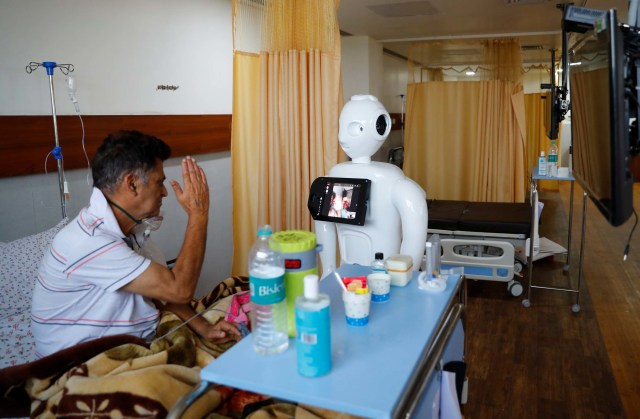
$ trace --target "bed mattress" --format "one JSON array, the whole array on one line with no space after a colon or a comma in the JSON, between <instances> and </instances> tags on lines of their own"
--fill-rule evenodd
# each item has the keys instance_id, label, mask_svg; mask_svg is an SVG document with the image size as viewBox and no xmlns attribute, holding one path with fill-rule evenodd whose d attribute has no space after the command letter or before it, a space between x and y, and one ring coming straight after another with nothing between
<instances>
[{"instance_id":1,"label":"bed mattress","mask_svg":"<svg viewBox=\"0 0 640 419\"><path fill-rule=\"evenodd\" d=\"M428 228L435 230L464 231L486 233L520 234L529 237L531 229L531 206L527 203L480 202L445 200L427 200L428 210Z\"/></svg>"}]
</instances>

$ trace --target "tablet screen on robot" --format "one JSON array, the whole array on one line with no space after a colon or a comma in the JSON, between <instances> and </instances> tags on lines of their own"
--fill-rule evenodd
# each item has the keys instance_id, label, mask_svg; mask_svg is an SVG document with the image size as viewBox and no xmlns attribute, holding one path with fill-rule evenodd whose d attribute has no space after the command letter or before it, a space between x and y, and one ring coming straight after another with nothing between
<instances>
[{"instance_id":1,"label":"tablet screen on robot","mask_svg":"<svg viewBox=\"0 0 640 419\"><path fill-rule=\"evenodd\" d=\"M370 179L325 177L319 177L312 184L308 201L308 207L314 220L318 220L357 225L364 226L371 183Z\"/></svg>"}]
</instances>

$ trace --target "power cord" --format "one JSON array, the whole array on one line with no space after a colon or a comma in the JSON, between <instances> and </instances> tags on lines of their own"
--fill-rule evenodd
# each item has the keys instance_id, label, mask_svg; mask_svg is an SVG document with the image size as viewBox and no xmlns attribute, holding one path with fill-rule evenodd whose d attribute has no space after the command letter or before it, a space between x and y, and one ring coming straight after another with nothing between
<instances>
[{"instance_id":1,"label":"power cord","mask_svg":"<svg viewBox=\"0 0 640 419\"><path fill-rule=\"evenodd\" d=\"M633 233L638 223L638 217L635 208L633 208L633 212L635 219L634 225L633 226L629 234L628 240L624 250L623 261L627 261L628 255L630 251L630 245Z\"/></svg>"},{"instance_id":2,"label":"power cord","mask_svg":"<svg viewBox=\"0 0 640 419\"><path fill-rule=\"evenodd\" d=\"M169 335L173 333L180 328L186 325L193 320L211 310L218 311L223 313L228 314L235 318L237 317L223 310L215 308L216 307L211 306L200 312L198 312L188 319L184 321L178 325L169 330L168 332L163 335L153 340L159 340L163 339ZM247 327L243 322L238 322L237 324L243 338L250 332ZM241 309L240 309L246 314L248 314Z\"/></svg>"}]
</instances>

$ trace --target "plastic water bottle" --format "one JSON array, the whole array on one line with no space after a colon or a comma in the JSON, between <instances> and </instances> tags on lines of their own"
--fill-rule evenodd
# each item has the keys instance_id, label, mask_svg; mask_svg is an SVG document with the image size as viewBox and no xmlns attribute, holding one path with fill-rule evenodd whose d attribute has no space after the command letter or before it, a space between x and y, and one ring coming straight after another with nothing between
<instances>
[{"instance_id":1,"label":"plastic water bottle","mask_svg":"<svg viewBox=\"0 0 640 419\"><path fill-rule=\"evenodd\" d=\"M280 353L286 350L288 346L288 329L284 279L285 269L283 256L279 251L277 242L272 239L272 231L270 225L265 225L259 228L256 241L250 250L249 263L250 298L251 302L252 343L255 351L260 354L269 355Z\"/></svg>"},{"instance_id":2,"label":"plastic water bottle","mask_svg":"<svg viewBox=\"0 0 640 419\"><path fill-rule=\"evenodd\" d=\"M331 367L331 343L330 320L330 300L327 294L319 293L318 276L313 274L304 276L304 294L297 297L295 304L295 320L297 333L296 346L298 371L302 376L311 377L318 377L330 371Z\"/></svg>"},{"instance_id":3,"label":"plastic water bottle","mask_svg":"<svg viewBox=\"0 0 640 419\"><path fill-rule=\"evenodd\" d=\"M375 258L371 263L371 268L373 272L380 272L387 273L385 266L384 258L384 254L382 252L379 252L375 253Z\"/></svg>"},{"instance_id":4,"label":"plastic water bottle","mask_svg":"<svg viewBox=\"0 0 640 419\"><path fill-rule=\"evenodd\" d=\"M547 160L545 156L545 152L543 151L542 150L538 159L538 175L542 176L546 176L547 174Z\"/></svg>"},{"instance_id":5,"label":"plastic water bottle","mask_svg":"<svg viewBox=\"0 0 640 419\"><path fill-rule=\"evenodd\" d=\"M551 143L548 154L547 167L547 175L550 177L557 177L558 173L558 148L555 141L551 141Z\"/></svg>"}]
</instances>

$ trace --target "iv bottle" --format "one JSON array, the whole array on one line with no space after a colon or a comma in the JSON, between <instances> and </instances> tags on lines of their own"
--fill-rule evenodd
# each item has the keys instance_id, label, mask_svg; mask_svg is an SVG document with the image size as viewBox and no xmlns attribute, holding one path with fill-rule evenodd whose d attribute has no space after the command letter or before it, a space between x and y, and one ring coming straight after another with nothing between
<instances>
[{"instance_id":1,"label":"iv bottle","mask_svg":"<svg viewBox=\"0 0 640 419\"><path fill-rule=\"evenodd\" d=\"M545 156L545 152L543 151L542 150L538 159L538 175L542 176L546 176L547 174L547 160Z\"/></svg>"},{"instance_id":2,"label":"iv bottle","mask_svg":"<svg viewBox=\"0 0 640 419\"><path fill-rule=\"evenodd\" d=\"M547 169L547 175L550 177L557 177L558 173L558 148L555 141L551 141L551 143L548 154Z\"/></svg>"},{"instance_id":3,"label":"iv bottle","mask_svg":"<svg viewBox=\"0 0 640 419\"><path fill-rule=\"evenodd\" d=\"M375 253L375 258L371 263L371 268L373 272L380 272L387 273L385 266L384 257L383 253L382 252L379 252Z\"/></svg>"},{"instance_id":4,"label":"iv bottle","mask_svg":"<svg viewBox=\"0 0 640 419\"><path fill-rule=\"evenodd\" d=\"M284 280L285 269L283 256L279 251L277 242L272 239L272 231L270 225L265 225L259 228L256 241L250 250L248 267L249 273L251 307L252 343L255 351L260 354L269 355L280 353L286 350L288 346L288 330Z\"/></svg>"},{"instance_id":5,"label":"iv bottle","mask_svg":"<svg viewBox=\"0 0 640 419\"><path fill-rule=\"evenodd\" d=\"M299 374L308 377L317 377L327 373L331 368L331 344L330 321L330 300L328 296L318 291L319 285L318 276L314 274L304 276L304 294L297 297L295 304L295 321L297 334L296 341L297 365Z\"/></svg>"}]
</instances>

